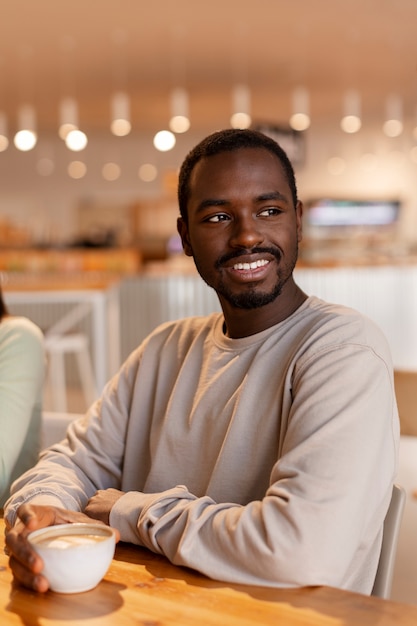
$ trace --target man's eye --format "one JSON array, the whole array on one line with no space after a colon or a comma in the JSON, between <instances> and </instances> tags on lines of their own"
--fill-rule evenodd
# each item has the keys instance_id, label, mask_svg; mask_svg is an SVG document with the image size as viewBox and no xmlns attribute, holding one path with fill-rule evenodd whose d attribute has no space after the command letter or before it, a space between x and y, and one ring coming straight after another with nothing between
<instances>
[{"instance_id":1,"label":"man's eye","mask_svg":"<svg viewBox=\"0 0 417 626\"><path fill-rule=\"evenodd\" d=\"M259 216L273 216L278 215L282 212L279 208L275 207L268 207L259 212Z\"/></svg>"},{"instance_id":2,"label":"man's eye","mask_svg":"<svg viewBox=\"0 0 417 626\"><path fill-rule=\"evenodd\" d=\"M217 223L222 221L226 221L228 218L229 217L225 214L215 214L217 215L213 215L205 219L207 220L204 221L211 223Z\"/></svg>"}]
</instances>

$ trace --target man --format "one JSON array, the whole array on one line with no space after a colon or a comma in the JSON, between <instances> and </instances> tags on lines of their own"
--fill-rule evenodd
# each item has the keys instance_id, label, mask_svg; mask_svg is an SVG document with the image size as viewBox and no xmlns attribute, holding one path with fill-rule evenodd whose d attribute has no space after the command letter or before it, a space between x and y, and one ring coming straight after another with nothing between
<instances>
[{"instance_id":1,"label":"man","mask_svg":"<svg viewBox=\"0 0 417 626\"><path fill-rule=\"evenodd\" d=\"M164 324L153 332L129 358L84 419L70 426L66 439L43 454L36 467L15 482L6 510L10 563L17 581L42 592L49 584L41 574L42 563L29 548L25 538L31 528L92 517L116 528L122 539L163 554L175 564L189 566L217 580L271 586L331 585L370 594L380 553L383 522L388 507L396 471L399 429L389 348L377 327L357 312L306 296L292 278L302 231L302 204L298 199L293 169L286 155L272 139L251 130L225 130L204 139L186 158L179 176L179 230L185 253L193 257L200 275L217 293L224 313Z\"/></svg>"}]
</instances>

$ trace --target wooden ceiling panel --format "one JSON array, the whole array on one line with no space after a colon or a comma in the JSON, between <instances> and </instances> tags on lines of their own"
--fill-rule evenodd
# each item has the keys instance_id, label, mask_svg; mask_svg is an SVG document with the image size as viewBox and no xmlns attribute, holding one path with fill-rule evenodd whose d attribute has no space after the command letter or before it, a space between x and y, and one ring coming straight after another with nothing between
<instances>
[{"instance_id":1,"label":"wooden ceiling panel","mask_svg":"<svg viewBox=\"0 0 417 626\"><path fill-rule=\"evenodd\" d=\"M384 100L390 92L402 95L406 115L414 115L417 92L417 39L415 33L417 21L417 2L412 0L213 0L204 5L194 0L87 0L14 0L3 3L0 27L0 109L7 113L11 130L16 126L16 110L23 101L32 101L37 111L39 128L53 130L58 125L58 104L62 95L74 95L79 102L81 127L97 130L108 128L110 95L116 88L126 89L132 96L133 129L153 132L167 126L169 114L168 93L179 82L189 90L192 123L195 130L227 125L231 110L231 88L234 83L244 81L251 87L254 118L282 121L290 113L292 89L301 82L310 90L312 111L319 117L341 108L344 91L356 87L363 95L363 106L369 115L383 115Z\"/></svg>"}]
</instances>

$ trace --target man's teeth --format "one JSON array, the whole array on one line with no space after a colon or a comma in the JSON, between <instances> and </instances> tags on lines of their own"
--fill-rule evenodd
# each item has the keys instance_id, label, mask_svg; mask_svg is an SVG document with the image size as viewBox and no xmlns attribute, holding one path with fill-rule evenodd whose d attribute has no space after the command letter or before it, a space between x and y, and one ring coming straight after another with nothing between
<instances>
[{"instance_id":1,"label":"man's teeth","mask_svg":"<svg viewBox=\"0 0 417 626\"><path fill-rule=\"evenodd\" d=\"M253 270L264 266L270 262L268 261L263 259L261 260L255 261L251 263L237 263L232 267L236 270Z\"/></svg>"}]
</instances>

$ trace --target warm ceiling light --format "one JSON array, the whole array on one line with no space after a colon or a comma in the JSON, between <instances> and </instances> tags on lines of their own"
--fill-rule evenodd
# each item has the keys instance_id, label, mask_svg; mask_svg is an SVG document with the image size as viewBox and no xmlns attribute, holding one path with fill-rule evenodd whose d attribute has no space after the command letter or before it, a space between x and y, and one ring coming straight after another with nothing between
<instances>
[{"instance_id":1,"label":"warm ceiling light","mask_svg":"<svg viewBox=\"0 0 417 626\"><path fill-rule=\"evenodd\" d=\"M129 134L131 130L131 123L125 119L120 118L112 120L110 128L112 133L116 136L125 136Z\"/></svg>"},{"instance_id":2,"label":"warm ceiling light","mask_svg":"<svg viewBox=\"0 0 417 626\"><path fill-rule=\"evenodd\" d=\"M79 179L83 178L86 174L87 170L87 168L84 162L80 161L73 161L69 163L68 168L68 174L71 178L75 179Z\"/></svg>"},{"instance_id":3,"label":"warm ceiling light","mask_svg":"<svg viewBox=\"0 0 417 626\"><path fill-rule=\"evenodd\" d=\"M34 108L30 105L22 105L18 112L18 132L15 134L14 141L16 148L22 151L28 151L33 149L37 142L36 125L36 114Z\"/></svg>"},{"instance_id":4,"label":"warm ceiling light","mask_svg":"<svg viewBox=\"0 0 417 626\"><path fill-rule=\"evenodd\" d=\"M341 127L343 131L349 134L353 134L359 131L361 127L361 121L359 117L352 115L347 115L342 118L341 123Z\"/></svg>"},{"instance_id":5,"label":"warm ceiling light","mask_svg":"<svg viewBox=\"0 0 417 626\"><path fill-rule=\"evenodd\" d=\"M385 120L383 127L383 130L385 134L389 137L395 137L400 136L403 130L403 125L401 121L396 119Z\"/></svg>"},{"instance_id":6,"label":"warm ceiling light","mask_svg":"<svg viewBox=\"0 0 417 626\"><path fill-rule=\"evenodd\" d=\"M65 143L68 149L75 151L79 151L83 150L86 146L88 142L87 137L85 133L77 129L70 131L67 135L65 139Z\"/></svg>"},{"instance_id":7,"label":"warm ceiling light","mask_svg":"<svg viewBox=\"0 0 417 626\"><path fill-rule=\"evenodd\" d=\"M190 127L188 94L184 88L175 88L171 91L170 98L170 104L171 116L169 126L172 132L179 133L183 133L188 131Z\"/></svg>"},{"instance_id":8,"label":"warm ceiling light","mask_svg":"<svg viewBox=\"0 0 417 626\"><path fill-rule=\"evenodd\" d=\"M396 137L400 135L403 131L402 112L402 103L401 99L398 95L392 94L387 98L386 107L386 119L383 125L383 130L385 134L389 137Z\"/></svg>"},{"instance_id":9,"label":"warm ceiling light","mask_svg":"<svg viewBox=\"0 0 417 626\"><path fill-rule=\"evenodd\" d=\"M293 93L293 113L290 118L289 124L294 130L303 131L307 129L310 125L309 102L309 95L307 89L303 87L297 87Z\"/></svg>"},{"instance_id":10,"label":"warm ceiling light","mask_svg":"<svg viewBox=\"0 0 417 626\"><path fill-rule=\"evenodd\" d=\"M250 127L251 123L251 116L246 113L235 113L231 116L230 123L232 127L232 128L239 129L246 129Z\"/></svg>"},{"instance_id":11,"label":"warm ceiling light","mask_svg":"<svg viewBox=\"0 0 417 626\"><path fill-rule=\"evenodd\" d=\"M120 166L116 163L112 162L105 163L102 169L102 176L105 180L109 181L113 181L117 180L120 176L121 174L121 170Z\"/></svg>"},{"instance_id":12,"label":"warm ceiling light","mask_svg":"<svg viewBox=\"0 0 417 626\"><path fill-rule=\"evenodd\" d=\"M358 132L361 127L360 96L358 92L352 89L345 94L344 103L344 115L340 124L343 131L350 134Z\"/></svg>"},{"instance_id":13,"label":"warm ceiling light","mask_svg":"<svg viewBox=\"0 0 417 626\"><path fill-rule=\"evenodd\" d=\"M130 102L128 94L122 91L119 91L114 94L111 101L111 126L110 124L111 132L116 136L125 136L129 134L131 130L130 113Z\"/></svg>"},{"instance_id":14,"label":"warm ceiling light","mask_svg":"<svg viewBox=\"0 0 417 626\"><path fill-rule=\"evenodd\" d=\"M153 143L156 149L162 152L169 151L175 146L176 142L175 136L172 132L165 130L157 132L153 139Z\"/></svg>"},{"instance_id":15,"label":"warm ceiling light","mask_svg":"<svg viewBox=\"0 0 417 626\"><path fill-rule=\"evenodd\" d=\"M4 151L8 148L9 142L7 134L7 120L6 116L4 112L0 112L0 152Z\"/></svg>"},{"instance_id":16,"label":"warm ceiling light","mask_svg":"<svg viewBox=\"0 0 417 626\"><path fill-rule=\"evenodd\" d=\"M138 175L141 180L145 182L151 182L155 180L157 176L157 168L152 164L147 163L141 165L138 172Z\"/></svg>"},{"instance_id":17,"label":"warm ceiling light","mask_svg":"<svg viewBox=\"0 0 417 626\"><path fill-rule=\"evenodd\" d=\"M188 131L190 127L190 120L185 116L174 116L170 118L169 126L172 132L179 134L184 133Z\"/></svg>"},{"instance_id":18,"label":"warm ceiling light","mask_svg":"<svg viewBox=\"0 0 417 626\"><path fill-rule=\"evenodd\" d=\"M252 121L251 116L251 100L250 91L247 85L243 84L234 85L232 97L233 101L233 113L230 119L230 121L232 128L241 129L245 129L250 127Z\"/></svg>"},{"instance_id":19,"label":"warm ceiling light","mask_svg":"<svg viewBox=\"0 0 417 626\"><path fill-rule=\"evenodd\" d=\"M37 141L37 137L35 132L28 130L24 129L19 131L15 134L14 141L15 147L21 151L29 151L35 147Z\"/></svg>"},{"instance_id":20,"label":"warm ceiling light","mask_svg":"<svg viewBox=\"0 0 417 626\"><path fill-rule=\"evenodd\" d=\"M67 135L70 131L78 129L78 106L76 100L73 98L68 97L61 100L59 110L59 128L58 133L61 139L65 140Z\"/></svg>"}]
</instances>

